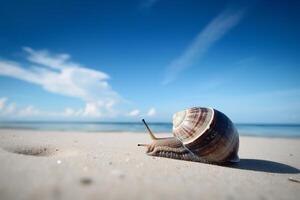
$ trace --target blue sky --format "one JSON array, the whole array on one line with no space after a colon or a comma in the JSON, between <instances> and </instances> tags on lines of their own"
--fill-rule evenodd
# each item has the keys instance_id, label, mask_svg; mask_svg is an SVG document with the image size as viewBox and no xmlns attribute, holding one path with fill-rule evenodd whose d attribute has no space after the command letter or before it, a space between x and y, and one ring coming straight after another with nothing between
<instances>
[{"instance_id":1,"label":"blue sky","mask_svg":"<svg viewBox=\"0 0 300 200\"><path fill-rule=\"evenodd\" d=\"M213 107L227 114L234 122L255 123L300 123L300 25L300 4L296 1L211 1L173 0L87 1L0 1L0 120L69 120L118 121L139 121L142 117L150 121L170 121L174 112L193 106Z\"/></svg>"}]
</instances>

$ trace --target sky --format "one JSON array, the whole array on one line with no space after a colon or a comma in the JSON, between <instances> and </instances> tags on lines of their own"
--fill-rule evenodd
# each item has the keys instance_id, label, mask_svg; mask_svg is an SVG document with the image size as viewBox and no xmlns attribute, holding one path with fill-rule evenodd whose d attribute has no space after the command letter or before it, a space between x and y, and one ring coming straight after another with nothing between
<instances>
[{"instance_id":1,"label":"sky","mask_svg":"<svg viewBox=\"0 0 300 200\"><path fill-rule=\"evenodd\" d=\"M153 122L171 122L173 113L194 106L211 107L223 112L237 123L300 123L300 5L299 1L228 1L214 0L210 1L182 0L137 0L85 1L31 0L27 1L1 0L0 8L0 121L27 120L74 121L139 121L143 118Z\"/></svg>"}]
</instances>

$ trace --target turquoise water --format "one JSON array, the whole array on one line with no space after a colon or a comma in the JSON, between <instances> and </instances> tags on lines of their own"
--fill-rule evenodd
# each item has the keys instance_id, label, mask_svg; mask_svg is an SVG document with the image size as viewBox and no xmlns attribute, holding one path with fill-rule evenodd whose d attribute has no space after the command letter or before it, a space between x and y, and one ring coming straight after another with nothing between
<instances>
[{"instance_id":1,"label":"turquoise water","mask_svg":"<svg viewBox=\"0 0 300 200\"><path fill-rule=\"evenodd\" d=\"M142 122L138 123L110 122L0 122L0 129L18 129L41 130L66 131L73 131L96 132L146 132L145 128ZM254 136L275 137L300 137L300 124L235 124L241 136L242 135ZM164 132L172 132L172 123L149 123L149 125L153 131L157 133Z\"/></svg>"}]
</instances>

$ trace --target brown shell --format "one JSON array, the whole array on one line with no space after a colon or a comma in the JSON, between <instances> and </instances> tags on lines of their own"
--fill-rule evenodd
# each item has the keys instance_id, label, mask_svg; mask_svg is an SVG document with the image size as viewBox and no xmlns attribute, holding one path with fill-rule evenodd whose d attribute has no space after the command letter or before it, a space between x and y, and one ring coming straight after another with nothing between
<instances>
[{"instance_id":1,"label":"brown shell","mask_svg":"<svg viewBox=\"0 0 300 200\"><path fill-rule=\"evenodd\" d=\"M239 161L238 153L239 143L239 136L237 131L230 119L222 113L212 108L207 108L195 107L173 114L173 133L176 138L180 140L187 149L197 157L208 162L216 163L235 162Z\"/></svg>"}]
</instances>

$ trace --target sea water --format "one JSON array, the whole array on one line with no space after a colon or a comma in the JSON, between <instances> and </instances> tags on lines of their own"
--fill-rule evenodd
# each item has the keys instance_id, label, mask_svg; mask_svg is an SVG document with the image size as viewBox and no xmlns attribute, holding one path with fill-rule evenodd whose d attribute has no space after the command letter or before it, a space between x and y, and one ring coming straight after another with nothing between
<instances>
[{"instance_id":1,"label":"sea water","mask_svg":"<svg viewBox=\"0 0 300 200\"><path fill-rule=\"evenodd\" d=\"M0 129L18 129L39 130L66 131L91 132L144 132L146 131L143 123L139 122L0 122ZM236 126L240 135L254 136L273 137L300 137L300 124L249 124L241 124L237 123ZM149 125L154 132L159 133L172 133L172 123L149 123Z\"/></svg>"}]
</instances>

